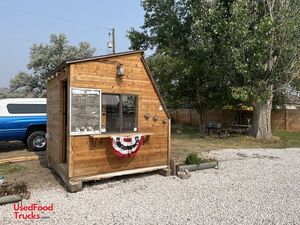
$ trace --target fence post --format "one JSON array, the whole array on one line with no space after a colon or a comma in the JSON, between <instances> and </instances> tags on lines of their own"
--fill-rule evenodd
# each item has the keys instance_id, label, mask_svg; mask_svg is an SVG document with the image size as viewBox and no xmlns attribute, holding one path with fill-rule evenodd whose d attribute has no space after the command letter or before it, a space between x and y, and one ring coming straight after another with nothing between
<instances>
[{"instance_id":1,"label":"fence post","mask_svg":"<svg viewBox=\"0 0 300 225\"><path fill-rule=\"evenodd\" d=\"M287 109L285 109L285 130L287 131L288 130L287 117Z\"/></svg>"},{"instance_id":2,"label":"fence post","mask_svg":"<svg viewBox=\"0 0 300 225\"><path fill-rule=\"evenodd\" d=\"M221 127L224 128L225 128L224 123L224 111L222 107L221 112Z\"/></svg>"}]
</instances>

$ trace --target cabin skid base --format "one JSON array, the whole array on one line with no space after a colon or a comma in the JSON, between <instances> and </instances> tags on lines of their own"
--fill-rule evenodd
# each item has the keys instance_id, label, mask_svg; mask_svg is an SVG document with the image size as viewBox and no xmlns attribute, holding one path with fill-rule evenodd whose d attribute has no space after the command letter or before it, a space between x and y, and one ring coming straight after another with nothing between
<instances>
[{"instance_id":1,"label":"cabin skid base","mask_svg":"<svg viewBox=\"0 0 300 225\"><path fill-rule=\"evenodd\" d=\"M70 192L76 192L82 190L82 182L93 181L105 179L115 177L126 175L136 174L163 170L168 169L168 166L166 165L162 165L164 166L159 166L143 168L129 170L117 172L103 174L95 175L80 177L76 177L72 178L67 182L65 182Z\"/></svg>"},{"instance_id":2,"label":"cabin skid base","mask_svg":"<svg viewBox=\"0 0 300 225\"><path fill-rule=\"evenodd\" d=\"M70 192L74 193L75 192L81 191L83 187L82 182L80 181L72 182L74 181L69 181L67 185Z\"/></svg>"},{"instance_id":3,"label":"cabin skid base","mask_svg":"<svg viewBox=\"0 0 300 225\"><path fill-rule=\"evenodd\" d=\"M164 168L166 169L162 169L157 172L162 176L171 176L172 172L171 174L171 169L169 168Z\"/></svg>"}]
</instances>

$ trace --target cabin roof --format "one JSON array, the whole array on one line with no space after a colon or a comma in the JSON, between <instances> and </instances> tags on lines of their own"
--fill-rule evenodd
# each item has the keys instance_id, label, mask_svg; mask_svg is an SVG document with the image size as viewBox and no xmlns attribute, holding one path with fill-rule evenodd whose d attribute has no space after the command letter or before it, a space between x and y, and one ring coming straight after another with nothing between
<instances>
[{"instance_id":1,"label":"cabin roof","mask_svg":"<svg viewBox=\"0 0 300 225\"><path fill-rule=\"evenodd\" d=\"M54 74L62 69L66 66L70 64L72 64L84 62L96 60L100 59L104 59L109 58L121 56L134 54L138 53L142 53L142 55L144 51L140 50L135 50L137 51L129 51L112 54L108 54L104 55L96 56L89 57L76 59L70 60L66 60L61 63L53 70L49 72L46 76L47 77L52 76L50 75Z\"/></svg>"},{"instance_id":2,"label":"cabin roof","mask_svg":"<svg viewBox=\"0 0 300 225\"><path fill-rule=\"evenodd\" d=\"M171 118L165 103L161 95L151 72L143 55L145 51L141 50L137 50L135 51L129 51L112 54L111 54L96 56L85 58L70 60L66 60L64 61L48 74L46 77L50 77L50 76L55 74L55 73L60 71L66 67L67 65L72 64L78 63L85 62L102 59L111 58L120 56L124 56L134 54L141 53L142 55L141 60L142 58L142 62L153 85L154 89L158 96L162 106L163 106L164 110L166 113L169 119Z\"/></svg>"}]
</instances>

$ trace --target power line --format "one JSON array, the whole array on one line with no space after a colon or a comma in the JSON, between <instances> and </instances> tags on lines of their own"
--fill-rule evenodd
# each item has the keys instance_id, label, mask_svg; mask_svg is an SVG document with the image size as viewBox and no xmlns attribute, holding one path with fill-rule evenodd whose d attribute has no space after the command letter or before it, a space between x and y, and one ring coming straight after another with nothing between
<instances>
[{"instance_id":1,"label":"power line","mask_svg":"<svg viewBox=\"0 0 300 225\"><path fill-rule=\"evenodd\" d=\"M27 11L12 9L14 8L2 7L0 5L0 10L5 10L5 11L9 10L11 12L19 13L27 15L34 17L36 16L40 17L39 22L41 22L41 20L44 20L44 22L49 21L47 22L52 22L56 23L63 24L70 26L70 25L75 26L88 27L86 26L92 27L96 29L102 29L106 30L110 28L106 27L101 27L97 25L89 23L80 23L77 19L76 21L63 18L51 17L44 15L40 14L40 15L32 11Z\"/></svg>"},{"instance_id":2,"label":"power line","mask_svg":"<svg viewBox=\"0 0 300 225\"><path fill-rule=\"evenodd\" d=\"M36 42L33 40L25 39L16 37L8 36L0 36L0 39L4 39L15 40L27 42Z\"/></svg>"}]
</instances>

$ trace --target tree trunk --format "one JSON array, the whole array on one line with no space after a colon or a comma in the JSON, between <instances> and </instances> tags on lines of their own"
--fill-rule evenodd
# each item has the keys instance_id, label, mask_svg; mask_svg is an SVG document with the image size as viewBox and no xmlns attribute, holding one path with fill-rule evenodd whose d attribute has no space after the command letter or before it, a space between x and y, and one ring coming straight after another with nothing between
<instances>
[{"instance_id":1,"label":"tree trunk","mask_svg":"<svg viewBox=\"0 0 300 225\"><path fill-rule=\"evenodd\" d=\"M199 132L203 134L205 133L205 129L206 115L206 109L200 108L202 109L196 109L197 112L199 117L198 123L199 127Z\"/></svg>"},{"instance_id":2,"label":"tree trunk","mask_svg":"<svg viewBox=\"0 0 300 225\"><path fill-rule=\"evenodd\" d=\"M251 128L249 132L250 135L258 139L270 139L272 136L271 125L271 121L272 101L272 97L270 97L270 99L264 102L257 102L253 103L253 109L254 107L253 116L253 123Z\"/></svg>"}]
</instances>

